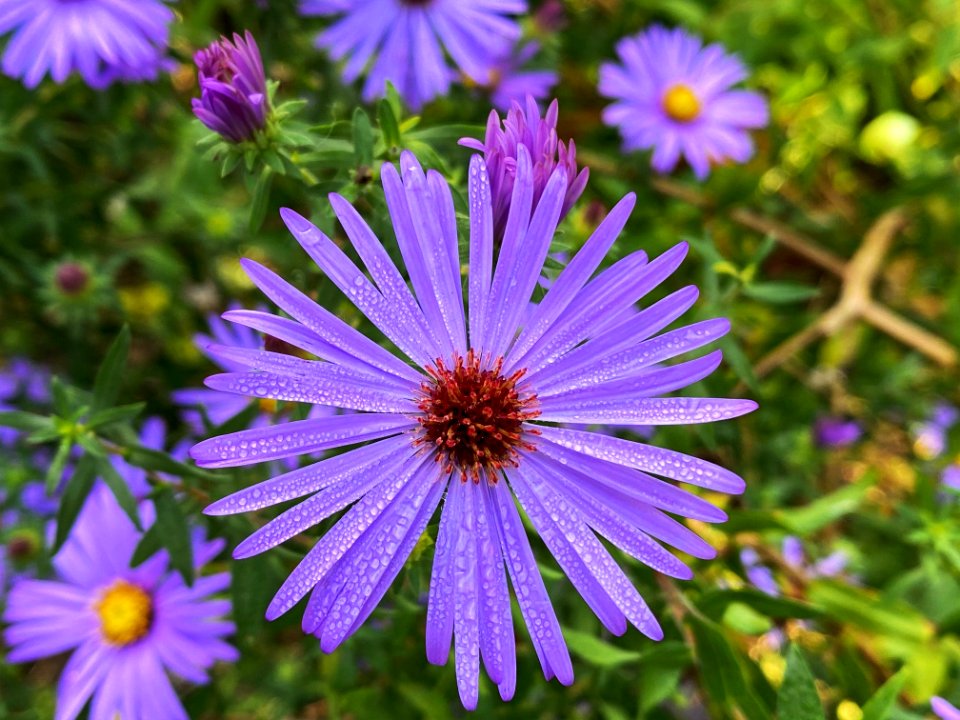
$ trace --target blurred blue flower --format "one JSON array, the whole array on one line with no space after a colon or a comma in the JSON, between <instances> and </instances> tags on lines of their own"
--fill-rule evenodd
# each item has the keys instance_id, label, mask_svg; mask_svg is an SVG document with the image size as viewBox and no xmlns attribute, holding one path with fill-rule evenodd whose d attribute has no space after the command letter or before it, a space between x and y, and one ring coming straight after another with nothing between
<instances>
[{"instance_id":1,"label":"blurred blue flower","mask_svg":"<svg viewBox=\"0 0 960 720\"><path fill-rule=\"evenodd\" d=\"M165 57L169 26L174 18L173 12L160 0L0 0L0 35L13 32L4 52L2 66L5 74L22 80L27 87L35 87L48 73L55 82L62 84L72 72L78 72L88 85L99 90L116 81L132 82L153 79L168 65Z\"/></svg>"},{"instance_id":2,"label":"blurred blue flower","mask_svg":"<svg viewBox=\"0 0 960 720\"><path fill-rule=\"evenodd\" d=\"M56 580L19 579L9 593L4 619L8 626L3 636L10 649L7 660L18 664L71 651L58 686L57 720L74 720L91 699L91 720L110 720L119 715L128 718L188 718L167 676L167 670L190 682L207 683L207 670L216 660L235 661L238 653L222 639L234 631L233 624L220 619L230 610L230 601L211 599L212 595L228 589L230 577L225 573L199 578L188 588L179 575L169 570L166 551L158 553L134 569L129 564L141 536L104 484L95 485L65 543L53 560ZM198 570L222 550L223 541L206 542L200 533L194 533L194 557ZM153 520L152 505L142 504L141 513L146 526Z\"/></svg>"},{"instance_id":3,"label":"blurred blue flower","mask_svg":"<svg viewBox=\"0 0 960 720\"><path fill-rule=\"evenodd\" d=\"M660 573L689 579L693 572L658 541L702 559L716 556L712 547L668 514L720 523L727 515L702 498L648 473L725 493L742 493L744 480L714 464L677 452L597 433L542 424L686 425L734 418L756 409L750 400L664 396L708 376L721 361L720 351L679 364L662 364L724 336L730 323L717 318L656 335L676 319L689 294L677 292L602 333L597 321L633 305L673 273L687 252L683 243L651 261L639 250L593 276L625 225L636 200L631 194L614 207L521 326L568 195L568 167L556 164L534 208L537 172L526 144L517 147L511 209L495 263L491 180L482 157L473 156L467 180L470 229L467 290L463 292L456 217L451 190L439 172L426 172L409 151L381 170L387 204L411 286L359 213L340 195L329 196L333 210L369 276L317 227L291 210L280 211L289 229L320 269L416 367L374 342L255 261L242 261L253 282L292 319L255 312L227 314L322 360L239 347L215 348L215 355L246 365L246 370L209 377L207 386L241 395L348 408L356 413L247 430L206 440L190 451L201 467L215 468L255 464L327 449L361 446L234 493L206 508L213 516L247 512L310 496L251 535L233 553L239 559L265 552L349 507L292 572L269 605L267 617L274 620L310 594L302 625L331 653L366 621L400 571L444 496L427 609L427 659L444 665L453 641L458 688L465 708L477 707L481 660L504 700L513 696L516 681L515 644L505 565L545 674L569 685L573 679L571 661L518 511L515 495L557 561L606 628L619 636L630 624L657 640L663 631L642 597L595 533Z\"/></svg>"},{"instance_id":4,"label":"blurred blue flower","mask_svg":"<svg viewBox=\"0 0 960 720\"><path fill-rule=\"evenodd\" d=\"M854 420L826 416L818 419L815 423L813 429L814 439L817 445L828 448L837 448L846 447L855 443L862 437L863 431L859 423Z\"/></svg>"},{"instance_id":5,"label":"blurred blue flower","mask_svg":"<svg viewBox=\"0 0 960 720\"><path fill-rule=\"evenodd\" d=\"M368 101L384 95L387 82L391 82L405 101L415 110L436 97L447 93L455 72L444 55L449 55L458 70L477 85L485 85L500 59L509 55L520 36L520 26L509 16L527 12L527 0L301 0L301 12L306 15L335 15L343 16L318 37L317 44L328 51L335 60L346 60L343 72L345 82L352 82L366 72L363 97Z\"/></svg>"},{"instance_id":6,"label":"blurred blue flower","mask_svg":"<svg viewBox=\"0 0 960 720\"><path fill-rule=\"evenodd\" d=\"M533 41L523 45L500 60L491 72L490 79L486 85L490 88L492 104L503 111L509 111L515 103L525 103L528 96L540 101L548 97L552 89L559 81L559 74L553 70L533 69L524 69L525 65L530 62L540 49L539 43Z\"/></svg>"},{"instance_id":7,"label":"blurred blue flower","mask_svg":"<svg viewBox=\"0 0 960 720\"><path fill-rule=\"evenodd\" d=\"M661 26L654 26L640 34L622 39L616 47L621 64L607 62L600 67L599 94L617 101L603 111L603 121L609 125L619 126L626 150L653 148L652 166L658 173L670 172L683 156L701 181L707 177L711 165L731 161L742 164L752 156L754 149L748 130L765 126L768 121L767 101L758 93L730 88L747 77L746 68L737 56L727 53L718 43L703 47L701 39L678 28L670 30Z\"/></svg>"},{"instance_id":8,"label":"blurred blue flower","mask_svg":"<svg viewBox=\"0 0 960 720\"><path fill-rule=\"evenodd\" d=\"M257 134L265 129L269 112L269 99L261 56L255 38L248 30L243 37L234 33L233 41L223 38L195 54L201 97L192 99L193 112L203 124L229 141L236 143L254 140Z\"/></svg>"}]
</instances>

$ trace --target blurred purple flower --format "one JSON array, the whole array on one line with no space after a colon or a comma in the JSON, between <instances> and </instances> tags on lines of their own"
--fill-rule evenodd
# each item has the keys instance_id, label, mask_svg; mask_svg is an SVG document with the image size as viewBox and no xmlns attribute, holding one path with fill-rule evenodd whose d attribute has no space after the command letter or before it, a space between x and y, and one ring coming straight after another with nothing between
<instances>
[{"instance_id":1,"label":"blurred purple flower","mask_svg":"<svg viewBox=\"0 0 960 720\"><path fill-rule=\"evenodd\" d=\"M491 90L491 99L494 106L504 111L509 111L514 104L526 102L528 96L540 101L548 97L552 89L560 81L557 72L550 70L524 70L523 68L536 54L540 48L540 44L534 41L526 44L500 60L492 71L487 85Z\"/></svg>"},{"instance_id":2,"label":"blurred purple flower","mask_svg":"<svg viewBox=\"0 0 960 720\"><path fill-rule=\"evenodd\" d=\"M183 408L182 417L194 433L200 434L205 431L204 414L212 426L220 426L240 413L250 405L250 398L206 388L190 388L176 391L172 394L172 401ZM214 355L209 349L211 345L217 344L250 349L259 349L263 347L263 336L255 330L238 323L227 323L218 315L212 314L207 317L210 334L197 334L194 338L194 343L199 350L222 369L228 372L235 372L243 368L242 364ZM238 309L236 305L231 309Z\"/></svg>"},{"instance_id":3,"label":"blurred purple flower","mask_svg":"<svg viewBox=\"0 0 960 720\"><path fill-rule=\"evenodd\" d=\"M776 597L782 594L771 570L760 562L759 554L752 548L744 548L739 555L748 581L763 593Z\"/></svg>"},{"instance_id":4,"label":"blurred purple flower","mask_svg":"<svg viewBox=\"0 0 960 720\"><path fill-rule=\"evenodd\" d=\"M931 709L940 720L960 720L960 710L943 698L934 696L930 701Z\"/></svg>"},{"instance_id":5,"label":"blurred purple flower","mask_svg":"<svg viewBox=\"0 0 960 720\"><path fill-rule=\"evenodd\" d=\"M954 490L960 491L960 464L954 463L947 466L943 471L941 475L941 480L942 484Z\"/></svg>"},{"instance_id":6,"label":"blurred purple flower","mask_svg":"<svg viewBox=\"0 0 960 720\"><path fill-rule=\"evenodd\" d=\"M490 184L495 238L502 238L506 230L518 166L518 154L521 146L527 151L533 163L533 198L531 213L535 210L546 187L556 168L565 169L566 188L561 209L561 219L566 215L582 194L589 176L589 168L584 168L577 174L576 147L572 138L567 145L557 139L558 102L554 99L542 119L536 100L528 95L524 106L514 103L503 122L496 111L490 111L484 140L463 137L458 144L483 153Z\"/></svg>"},{"instance_id":7,"label":"blurred purple flower","mask_svg":"<svg viewBox=\"0 0 960 720\"><path fill-rule=\"evenodd\" d=\"M914 436L914 452L923 459L930 460L937 458L947 449L947 433L956 423L960 415L956 407L943 402L938 402L934 406L928 419L916 426L913 432Z\"/></svg>"},{"instance_id":8,"label":"blurred purple flower","mask_svg":"<svg viewBox=\"0 0 960 720\"><path fill-rule=\"evenodd\" d=\"M57 695L57 720L74 720L92 698L90 719L159 717L185 720L187 716L167 676L168 671L190 682L208 683L207 669L217 660L236 661L238 652L222 639L235 631L232 624L221 619L230 609L230 602L209 597L229 588L229 573L198 578L190 588L169 567L165 550L133 569L129 564L141 536L104 484L97 484L89 496L65 544L53 559L56 580L18 580L10 591L3 621L9 624L3 637L11 648L7 660L13 663L28 662L70 651L71 656L62 672ZM223 540L206 542L198 532L194 536L194 560L198 569L214 558L223 548ZM144 505L141 512L146 526L152 521L152 506Z\"/></svg>"},{"instance_id":9,"label":"blurred purple flower","mask_svg":"<svg viewBox=\"0 0 960 720\"><path fill-rule=\"evenodd\" d=\"M782 553L784 561L790 566L812 578L823 577L833 577L841 573L847 565L847 555L841 551L836 551L812 564L809 563L802 541L795 536L786 536L782 544Z\"/></svg>"},{"instance_id":10,"label":"blurred purple flower","mask_svg":"<svg viewBox=\"0 0 960 720\"><path fill-rule=\"evenodd\" d=\"M9 76L21 79L27 87L35 87L48 72L55 82L62 84L72 72L78 72L90 87L101 89L116 81L132 82L153 79L168 66L165 57L169 27L174 18L173 12L160 0L0 0L0 35L13 31L3 56L3 72Z\"/></svg>"},{"instance_id":11,"label":"blurred purple flower","mask_svg":"<svg viewBox=\"0 0 960 720\"><path fill-rule=\"evenodd\" d=\"M446 94L455 73L444 56L445 50L459 70L475 84L486 84L499 59L508 56L520 35L520 26L508 16L527 12L527 0L302 0L300 8L303 15L337 15L341 18L318 36L317 45L326 49L335 60L346 60L343 72L344 81L350 83L366 72L363 96L367 102L383 95L388 81L394 85L403 99L415 110L435 97Z\"/></svg>"},{"instance_id":12,"label":"blurred purple flower","mask_svg":"<svg viewBox=\"0 0 960 720\"><path fill-rule=\"evenodd\" d=\"M752 156L754 149L748 129L765 127L768 121L767 101L758 93L730 88L747 77L746 68L737 56L727 53L718 43L703 47L701 39L678 28L670 30L661 26L654 26L638 35L622 39L616 47L622 64L607 62L600 67L599 94L617 101L603 111L603 122L620 128L626 150L654 148L652 167L661 174L671 171L683 155L701 181L708 176L711 164L730 160L742 164Z\"/></svg>"},{"instance_id":13,"label":"blurred purple flower","mask_svg":"<svg viewBox=\"0 0 960 720\"><path fill-rule=\"evenodd\" d=\"M495 255L491 191L483 158L473 156L468 174L469 254L462 262L451 187L437 171L425 172L410 152L380 170L387 204L409 280L353 206L341 195L330 195L331 206L367 273L309 220L288 209L280 211L288 229L321 270L398 349L392 353L256 262L242 261L253 282L290 317L246 312L260 330L309 352L321 361L241 348L217 349L248 366L244 371L208 377L208 386L243 395L353 409L355 414L287 423L210 438L190 451L202 468L246 466L328 449L352 449L239 491L205 509L212 516L251 512L306 497L238 545L235 558L267 552L348 507L283 583L268 608L267 617L275 620L309 595L302 627L319 638L322 651L333 652L362 626L394 582L445 495L434 556L426 623L427 661L444 665L453 643L458 690L465 708L477 707L482 664L504 700L513 696L516 684L515 642L507 571L546 676L572 683L573 666L516 505L518 500L543 540L605 627L618 636L631 624L654 640L664 637L657 619L597 534L660 573L688 579L693 571L664 546L668 544L698 558L714 558L716 550L669 514L717 523L727 515L699 496L652 474L724 493L742 493L744 480L715 464L662 448L591 432L555 427L564 422L631 425L708 423L738 417L757 408L751 400L679 397L673 393L709 375L721 361L719 351L681 363L662 364L724 336L730 323L718 318L658 334L677 319L688 295L676 292L637 313L630 325L597 335L597 319L637 302L677 270L688 248L682 243L652 260L638 250L598 273L598 268L628 220L636 199L631 194L615 206L558 277L531 317L520 326L553 240L568 191L566 165L557 165L531 215L536 175L528 148L516 148L513 211ZM469 264L466 282L462 284L461 262Z\"/></svg>"},{"instance_id":14,"label":"blurred purple flower","mask_svg":"<svg viewBox=\"0 0 960 720\"><path fill-rule=\"evenodd\" d=\"M51 376L48 368L34 363L23 357L15 357L4 367L0 368L0 412L21 409L16 405L47 405L50 401L50 392L49 388ZM0 447L13 445L22 433L14 428L0 426Z\"/></svg>"},{"instance_id":15,"label":"blurred purple flower","mask_svg":"<svg viewBox=\"0 0 960 720\"><path fill-rule=\"evenodd\" d=\"M857 421L833 417L821 417L815 422L813 431L816 444L822 447L833 448L839 448L851 445L858 441L863 433L861 426Z\"/></svg>"},{"instance_id":16,"label":"blurred purple flower","mask_svg":"<svg viewBox=\"0 0 960 720\"><path fill-rule=\"evenodd\" d=\"M263 64L257 43L250 32L246 31L243 37L235 33L232 42L225 37L195 54L201 97L192 100L193 111L203 124L231 142L238 143L254 140L258 132L265 130L269 113L269 99Z\"/></svg>"}]
</instances>

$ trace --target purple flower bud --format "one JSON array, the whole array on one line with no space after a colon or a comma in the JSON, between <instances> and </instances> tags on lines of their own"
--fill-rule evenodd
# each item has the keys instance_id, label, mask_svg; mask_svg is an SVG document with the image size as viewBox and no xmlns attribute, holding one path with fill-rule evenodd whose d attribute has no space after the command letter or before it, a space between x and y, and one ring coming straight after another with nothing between
<instances>
[{"instance_id":1,"label":"purple flower bud","mask_svg":"<svg viewBox=\"0 0 960 720\"><path fill-rule=\"evenodd\" d=\"M234 33L233 41L223 38L195 54L201 97L192 101L193 113L209 128L230 141L236 143L253 140L258 132L265 129L269 110L269 101L264 70L259 49L251 33L247 30L243 37Z\"/></svg>"},{"instance_id":2,"label":"purple flower bud","mask_svg":"<svg viewBox=\"0 0 960 720\"><path fill-rule=\"evenodd\" d=\"M822 417L814 424L814 435L815 441L819 446L836 448L849 446L859 440L862 435L860 424L853 420L845 420L833 417Z\"/></svg>"},{"instance_id":3,"label":"purple flower bud","mask_svg":"<svg viewBox=\"0 0 960 720\"><path fill-rule=\"evenodd\" d=\"M960 720L960 710L944 699L936 696L930 700L931 709L936 716L942 720Z\"/></svg>"},{"instance_id":4,"label":"purple flower bud","mask_svg":"<svg viewBox=\"0 0 960 720\"><path fill-rule=\"evenodd\" d=\"M960 464L951 464L944 469L941 475L941 481L943 485L955 490L960 491Z\"/></svg>"},{"instance_id":5,"label":"purple flower bud","mask_svg":"<svg viewBox=\"0 0 960 720\"><path fill-rule=\"evenodd\" d=\"M90 277L88 270L81 264L76 262L66 262L57 267L55 274L55 280L57 288L66 295L74 296L83 293L87 288L89 283Z\"/></svg>"},{"instance_id":6,"label":"purple flower bud","mask_svg":"<svg viewBox=\"0 0 960 720\"><path fill-rule=\"evenodd\" d=\"M561 219L567 214L584 190L589 174L589 168L584 168L577 174L576 149L573 139L567 145L557 139L558 102L554 99L542 119L536 100L528 94L525 108L515 102L503 122L495 109L489 116L484 142L471 138L462 138L459 144L483 153L491 184L495 237L501 238L506 225L517 168L518 146L523 145L529 150L534 169L533 207L535 208L555 168L562 165L567 173L567 189L562 206Z\"/></svg>"}]
</instances>

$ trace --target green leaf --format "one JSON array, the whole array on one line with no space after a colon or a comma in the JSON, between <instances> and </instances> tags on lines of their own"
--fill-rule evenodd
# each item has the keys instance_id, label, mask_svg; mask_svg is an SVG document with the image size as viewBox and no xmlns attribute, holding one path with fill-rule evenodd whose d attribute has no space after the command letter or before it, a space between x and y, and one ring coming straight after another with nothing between
<instances>
[{"instance_id":1,"label":"green leaf","mask_svg":"<svg viewBox=\"0 0 960 720\"><path fill-rule=\"evenodd\" d=\"M808 588L809 599L838 621L851 624L865 630L889 637L893 637L915 643L923 643L934 637L935 629L933 623L906 603L889 599L883 600L874 592L832 580L822 579L811 582Z\"/></svg>"},{"instance_id":2,"label":"green leaf","mask_svg":"<svg viewBox=\"0 0 960 720\"><path fill-rule=\"evenodd\" d=\"M863 707L863 713L862 720L888 720L897 698L902 690L908 675L908 671L903 669L891 677L867 702Z\"/></svg>"},{"instance_id":3,"label":"green leaf","mask_svg":"<svg viewBox=\"0 0 960 720\"><path fill-rule=\"evenodd\" d=\"M113 406L116 402L128 360L131 341L131 333L128 325L125 324L111 345L98 370L94 384L93 393L92 410L96 412Z\"/></svg>"},{"instance_id":4,"label":"green leaf","mask_svg":"<svg viewBox=\"0 0 960 720\"><path fill-rule=\"evenodd\" d=\"M270 555L261 555L230 563L232 579L231 584L231 592L233 603L233 616L239 632L253 638L264 623L264 617L275 587L279 579Z\"/></svg>"},{"instance_id":5,"label":"green leaf","mask_svg":"<svg viewBox=\"0 0 960 720\"><path fill-rule=\"evenodd\" d=\"M63 495L58 509L56 533L54 550L58 550L69 535L70 531L86 500L93 486L95 478L95 462L93 456L85 455L78 462L76 469L69 481Z\"/></svg>"},{"instance_id":6,"label":"green leaf","mask_svg":"<svg viewBox=\"0 0 960 720\"><path fill-rule=\"evenodd\" d=\"M385 98L380 100L378 107L378 122L383 138L384 143L389 150L399 147L401 142L400 132L397 119L393 111L390 101Z\"/></svg>"},{"instance_id":7,"label":"green leaf","mask_svg":"<svg viewBox=\"0 0 960 720\"><path fill-rule=\"evenodd\" d=\"M47 471L45 481L45 489L48 496L53 495L61 480L73 446L71 439L66 437L60 440L56 454Z\"/></svg>"},{"instance_id":8,"label":"green leaf","mask_svg":"<svg viewBox=\"0 0 960 720\"><path fill-rule=\"evenodd\" d=\"M251 232L256 232L261 226L266 215L268 205L271 186L274 173L269 167L264 167L260 174L253 192L248 225Z\"/></svg>"},{"instance_id":9,"label":"green leaf","mask_svg":"<svg viewBox=\"0 0 960 720\"><path fill-rule=\"evenodd\" d=\"M51 418L23 411L5 411L0 413L0 426L9 427L19 430L29 432L49 432L53 427L53 422Z\"/></svg>"},{"instance_id":10,"label":"green leaf","mask_svg":"<svg viewBox=\"0 0 960 720\"><path fill-rule=\"evenodd\" d=\"M782 282L754 282L744 286L743 290L744 294L756 300L777 304L783 304L799 302L811 299L819 294L819 289L801 284Z\"/></svg>"},{"instance_id":11,"label":"green leaf","mask_svg":"<svg viewBox=\"0 0 960 720\"><path fill-rule=\"evenodd\" d=\"M120 422L129 422L139 415L145 407L145 403L142 402L109 408L95 412L89 417L85 423L87 427L92 429Z\"/></svg>"},{"instance_id":12,"label":"green leaf","mask_svg":"<svg viewBox=\"0 0 960 720\"><path fill-rule=\"evenodd\" d=\"M99 474L110 489L118 503L137 529L142 531L142 526L136 501L126 481L117 471L107 456L96 457L96 463Z\"/></svg>"},{"instance_id":13,"label":"green leaf","mask_svg":"<svg viewBox=\"0 0 960 720\"><path fill-rule=\"evenodd\" d=\"M785 597L774 597L753 589L741 590L713 590L706 593L698 600L697 607L706 615L718 621L723 616L730 605L736 603L744 605L768 617L778 619L812 619L822 616L821 610L805 602Z\"/></svg>"},{"instance_id":14,"label":"green leaf","mask_svg":"<svg viewBox=\"0 0 960 720\"><path fill-rule=\"evenodd\" d=\"M806 662L797 646L791 645L788 655L786 671L778 694L777 703L778 717L782 720L826 720L813 677Z\"/></svg>"},{"instance_id":15,"label":"green leaf","mask_svg":"<svg viewBox=\"0 0 960 720\"><path fill-rule=\"evenodd\" d=\"M178 477L191 477L208 480L223 480L224 476L212 473L192 465L175 460L166 453L140 445L136 445L131 447L125 448L126 452L124 458L128 463L150 471L169 473Z\"/></svg>"},{"instance_id":16,"label":"green leaf","mask_svg":"<svg viewBox=\"0 0 960 720\"><path fill-rule=\"evenodd\" d=\"M141 538L135 549L131 562L132 567L138 566L157 553L163 546L158 524L153 524L147 530Z\"/></svg>"},{"instance_id":17,"label":"green leaf","mask_svg":"<svg viewBox=\"0 0 960 720\"><path fill-rule=\"evenodd\" d=\"M637 651L630 651L619 648L591 634L565 629L564 636L571 651L593 665L600 667L613 667L637 661L641 658L641 653Z\"/></svg>"},{"instance_id":18,"label":"green leaf","mask_svg":"<svg viewBox=\"0 0 960 720\"><path fill-rule=\"evenodd\" d=\"M807 536L834 522L844 516L855 511L876 481L876 471L870 470L855 484L845 486L834 492L824 496L801 508L780 511L778 514L783 523L789 527L793 534Z\"/></svg>"},{"instance_id":19,"label":"green leaf","mask_svg":"<svg viewBox=\"0 0 960 720\"><path fill-rule=\"evenodd\" d=\"M369 117L363 109L358 107L354 112L353 120L354 161L356 166L370 167L373 163L373 156L374 136Z\"/></svg>"},{"instance_id":20,"label":"green leaf","mask_svg":"<svg viewBox=\"0 0 960 720\"><path fill-rule=\"evenodd\" d=\"M167 486L162 488L154 495L154 502L156 509L156 524L162 540L163 546L168 550L172 567L180 573L188 585L192 585L194 577L193 552L192 543L188 524L180 506L175 497L171 488Z\"/></svg>"}]
</instances>

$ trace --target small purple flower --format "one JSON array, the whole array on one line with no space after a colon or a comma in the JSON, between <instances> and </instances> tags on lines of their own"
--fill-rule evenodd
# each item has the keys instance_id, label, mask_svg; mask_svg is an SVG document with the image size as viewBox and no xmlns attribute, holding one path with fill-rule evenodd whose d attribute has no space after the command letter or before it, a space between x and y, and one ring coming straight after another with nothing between
<instances>
[{"instance_id":1,"label":"small purple flower","mask_svg":"<svg viewBox=\"0 0 960 720\"><path fill-rule=\"evenodd\" d=\"M3 56L3 72L9 76L21 79L27 87L35 87L48 72L55 82L62 84L72 72L78 72L90 87L101 89L116 81L133 82L153 79L168 66L165 57L169 27L174 18L173 12L160 0L0 0L0 35L13 31Z\"/></svg>"},{"instance_id":2,"label":"small purple flower","mask_svg":"<svg viewBox=\"0 0 960 720\"><path fill-rule=\"evenodd\" d=\"M771 570L760 562L759 554L752 548L744 548L739 555L749 582L762 592L777 598L781 593L778 585Z\"/></svg>"},{"instance_id":3,"label":"small purple flower","mask_svg":"<svg viewBox=\"0 0 960 720\"><path fill-rule=\"evenodd\" d=\"M859 440L863 433L860 424L854 420L847 420L835 417L821 417L815 422L813 430L815 442L821 447L832 448L842 448L853 444Z\"/></svg>"},{"instance_id":4,"label":"small purple flower","mask_svg":"<svg viewBox=\"0 0 960 720\"><path fill-rule=\"evenodd\" d=\"M210 598L229 587L229 573L200 577L189 588L178 574L169 570L166 552L158 553L134 569L129 564L141 536L104 485L98 484L89 496L65 544L53 559L56 580L18 580L9 593L4 619L8 624L4 638L11 649L7 661L19 664L71 651L59 682L57 698L57 720L74 720L91 700L90 720L109 720L115 717L187 719L166 672L195 683L208 683L207 669L217 660L236 661L237 651L222 639L234 632L234 626L221 618L230 610L229 600ZM207 542L197 533L194 539L194 556L198 569L219 554L224 541ZM142 506L143 521L151 520L152 506Z\"/></svg>"},{"instance_id":5,"label":"small purple flower","mask_svg":"<svg viewBox=\"0 0 960 720\"><path fill-rule=\"evenodd\" d=\"M597 321L633 305L673 274L687 252L683 243L651 260L640 250L597 272L636 204L632 194L615 206L523 322L568 196L567 164L554 166L534 211L535 161L523 142L516 149L512 201L495 262L491 179L481 156L472 157L468 177L469 237L465 291L452 189L438 172L424 170L409 151L381 170L387 205L410 282L348 200L333 193L329 202L366 272L318 228L292 210L280 211L290 231L323 272L412 364L373 341L256 262L242 261L252 281L290 317L251 312L226 316L298 347L321 360L233 347L229 355L247 369L207 378L209 387L243 395L345 408L355 413L246 430L205 440L190 451L200 466L213 468L249 465L340 447L349 450L229 495L206 509L212 516L250 512L308 496L237 546L234 557L245 558L270 550L336 513L345 512L291 573L270 604L266 616L275 620L309 595L302 625L331 653L368 619L400 571L444 497L426 611L427 661L445 665L453 642L457 682L464 707L477 707L481 663L505 700L516 691L516 659L508 575L546 677L573 682L572 663L515 502L515 496L554 557L607 629L620 636L630 623L653 640L664 634L643 598L597 535L666 576L690 578L693 572L660 541L701 559L715 557L715 550L671 515L719 523L727 515L704 499L652 474L723 493L742 493L744 480L717 465L675 451L556 424L683 425L736 418L757 408L750 400L678 397L671 394L709 375L721 361L720 351L677 364L670 360L715 341L730 329L726 319L713 319L659 334L685 311L697 296L688 288L675 292L604 333Z\"/></svg>"},{"instance_id":6,"label":"small purple flower","mask_svg":"<svg viewBox=\"0 0 960 720\"><path fill-rule=\"evenodd\" d=\"M916 426L913 432L914 438L914 451L921 459L932 460L943 454L947 447L947 436L950 429L956 424L958 417L958 411L956 407L939 401L934 407L928 420Z\"/></svg>"},{"instance_id":7,"label":"small purple flower","mask_svg":"<svg viewBox=\"0 0 960 720\"><path fill-rule=\"evenodd\" d=\"M500 60L492 72L487 87L491 88L491 99L494 106L508 112L515 103L525 103L528 96L538 101L548 97L553 87L557 85L559 78L557 72L550 70L524 70L524 66L536 55L540 48L539 43L532 41L519 48L514 52Z\"/></svg>"},{"instance_id":8,"label":"small purple flower","mask_svg":"<svg viewBox=\"0 0 960 720\"><path fill-rule=\"evenodd\" d=\"M301 13L305 15L337 15L342 17L318 37L317 44L328 51L335 60L345 60L343 78L349 84L366 72L363 96L367 102L383 95L388 81L394 85L403 99L416 111L435 97L446 94L455 75L445 56L445 51L459 70L475 84L484 85L500 59L509 55L520 36L520 26L508 16L527 12L527 0L301 0Z\"/></svg>"},{"instance_id":9,"label":"small purple flower","mask_svg":"<svg viewBox=\"0 0 960 720\"><path fill-rule=\"evenodd\" d=\"M234 33L233 41L223 38L195 54L201 97L192 100L193 111L203 124L231 142L238 143L254 140L258 133L266 128L269 112L269 98L262 59L256 41L250 32L246 31L243 37Z\"/></svg>"},{"instance_id":10,"label":"small purple flower","mask_svg":"<svg viewBox=\"0 0 960 720\"><path fill-rule=\"evenodd\" d=\"M847 555L841 551L836 551L812 564L809 563L801 540L794 536L786 536L782 544L782 553L785 563L798 571L807 574L810 578L825 577L833 577L839 574L847 567Z\"/></svg>"},{"instance_id":11,"label":"small purple flower","mask_svg":"<svg viewBox=\"0 0 960 720\"><path fill-rule=\"evenodd\" d=\"M600 69L599 94L617 101L603 112L603 121L609 125L620 127L626 150L654 148L652 164L656 172L665 173L675 168L682 154L700 180L707 178L711 164L731 160L738 163L747 162L755 149L747 130L764 127L768 121L767 103L759 93L729 89L747 77L746 68L737 56L728 54L718 43L703 47L700 39L678 28L669 30L661 26L654 26L644 32L621 40L616 47L622 64L604 63Z\"/></svg>"},{"instance_id":12,"label":"small purple flower","mask_svg":"<svg viewBox=\"0 0 960 720\"><path fill-rule=\"evenodd\" d=\"M518 168L518 155L522 146L533 162L533 194L531 212L536 208L549 181L558 167L563 169L567 184L561 209L561 219L566 215L582 194L589 177L589 169L585 167L577 174L575 142L571 139L567 145L557 139L558 102L554 99L542 119L535 98L526 96L525 107L515 102L503 121L494 109L489 116L484 140L463 137L458 144L483 153L490 184L495 238L502 238L507 226Z\"/></svg>"},{"instance_id":13,"label":"small purple flower","mask_svg":"<svg viewBox=\"0 0 960 720\"><path fill-rule=\"evenodd\" d=\"M960 720L960 710L943 698L934 696L930 701L931 709L940 720Z\"/></svg>"},{"instance_id":14,"label":"small purple flower","mask_svg":"<svg viewBox=\"0 0 960 720\"><path fill-rule=\"evenodd\" d=\"M50 371L44 366L35 364L25 358L15 357L4 367L0 367L0 412L16 410L16 405L23 403L30 405L47 405L50 401ZM0 447L13 445L21 435L21 432L13 428L0 426Z\"/></svg>"},{"instance_id":15,"label":"small purple flower","mask_svg":"<svg viewBox=\"0 0 960 720\"><path fill-rule=\"evenodd\" d=\"M205 431L204 415L213 426L220 426L250 406L250 400L245 397L206 388L190 388L175 391L172 396L173 402L183 408L182 415L184 420L195 433L201 433ZM194 338L195 345L205 355L225 371L232 372L242 369L243 365L218 356L210 352L209 348L215 344L250 349L259 349L263 347L263 336L255 330L240 324L226 322L219 316L212 314L207 318L210 334L197 334Z\"/></svg>"},{"instance_id":16,"label":"small purple flower","mask_svg":"<svg viewBox=\"0 0 960 720\"><path fill-rule=\"evenodd\" d=\"M943 485L954 490L960 491L960 464L954 463L947 466L943 471L941 475L941 481Z\"/></svg>"}]
</instances>

